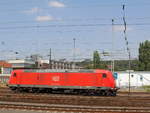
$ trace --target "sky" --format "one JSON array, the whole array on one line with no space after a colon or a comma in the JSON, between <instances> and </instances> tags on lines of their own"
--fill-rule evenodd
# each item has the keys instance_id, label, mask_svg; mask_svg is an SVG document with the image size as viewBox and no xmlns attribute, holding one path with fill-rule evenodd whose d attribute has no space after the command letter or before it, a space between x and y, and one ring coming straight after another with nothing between
<instances>
[{"instance_id":1,"label":"sky","mask_svg":"<svg viewBox=\"0 0 150 113\"><path fill-rule=\"evenodd\" d=\"M17 58L24 58L33 54L40 54L45 59L49 58L48 57L50 47L52 51L52 59L62 59L73 60L75 56L75 61L87 59L92 59L93 51L97 50L101 55L102 59L110 59L112 58L111 54L113 53L113 59L127 59L128 55L126 49L127 48L123 33L124 27L122 18L124 13L122 9L122 5L125 5L125 15L127 26L127 32L126 32L132 59L138 58L138 53L139 43L143 42L150 39L150 31L149 33L150 25L150 12L149 14L150 6L150 0L1 0L0 3L0 55L0 59L3 60ZM107 51L111 56L103 56L102 53ZM112 28L112 19L114 19L114 24ZM75 49L74 46L74 37L75 39Z\"/></svg>"}]
</instances>

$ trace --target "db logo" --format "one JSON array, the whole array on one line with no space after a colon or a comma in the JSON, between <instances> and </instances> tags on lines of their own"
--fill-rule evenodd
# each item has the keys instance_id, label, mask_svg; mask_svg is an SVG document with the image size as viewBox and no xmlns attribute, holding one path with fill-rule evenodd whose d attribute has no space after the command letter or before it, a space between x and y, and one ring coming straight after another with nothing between
<instances>
[{"instance_id":1,"label":"db logo","mask_svg":"<svg viewBox=\"0 0 150 113\"><path fill-rule=\"evenodd\" d=\"M51 78L53 79L51 80L56 82L60 80L60 77L58 76L54 76Z\"/></svg>"}]
</instances>

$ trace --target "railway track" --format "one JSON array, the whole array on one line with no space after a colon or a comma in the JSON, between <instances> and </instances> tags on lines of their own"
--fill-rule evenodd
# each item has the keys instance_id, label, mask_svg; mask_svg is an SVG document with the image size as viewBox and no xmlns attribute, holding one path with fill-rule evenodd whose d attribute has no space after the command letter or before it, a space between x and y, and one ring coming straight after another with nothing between
<instances>
[{"instance_id":1,"label":"railway track","mask_svg":"<svg viewBox=\"0 0 150 113\"><path fill-rule=\"evenodd\" d=\"M119 93L118 96L114 97L93 96L91 96L73 95L63 94L59 94L37 93L39 94L33 93L16 93L6 88L7 89L0 88L0 108L11 108L16 109L14 108L21 109L26 109L51 111L55 110L59 111L65 111L67 112L72 110L72 112L87 112L92 113L90 112L95 112L99 113L101 111L106 112L106 111L110 113L111 112L137 112L150 112L150 93L140 93L142 92L131 93L129 97L128 93ZM15 105L14 103L15 101Z\"/></svg>"},{"instance_id":2,"label":"railway track","mask_svg":"<svg viewBox=\"0 0 150 113\"><path fill-rule=\"evenodd\" d=\"M148 113L150 112L150 108L148 107L139 107L141 108L137 107L114 107L102 106L104 107L96 106L85 106L71 105L67 105L51 104L52 105L47 104L43 104L27 103L23 103L19 102L21 103L11 102L0 102L0 108L4 108L19 109L36 110L49 111L56 111L73 112L82 112L91 113L95 112L93 113L107 112L105 111L110 112L126 112L130 113L131 111L131 113L136 112Z\"/></svg>"},{"instance_id":3,"label":"railway track","mask_svg":"<svg viewBox=\"0 0 150 113\"><path fill-rule=\"evenodd\" d=\"M135 107L139 107L141 106L146 107L150 107L150 99L142 98L137 99L135 98L124 98L118 97L114 98L100 97L102 98L94 97L96 98L84 97L77 96L75 97L67 96L59 97L61 96L56 97L58 96L52 96L54 97L48 96L44 97L43 95L43 97L39 95L40 96L35 96L25 95L21 96L23 95L10 96L6 95L7 96L0 96L0 100L2 101L19 102L24 102L39 103L56 104L64 104L81 105L89 105L106 106L120 106L133 107L131 106Z\"/></svg>"}]
</instances>

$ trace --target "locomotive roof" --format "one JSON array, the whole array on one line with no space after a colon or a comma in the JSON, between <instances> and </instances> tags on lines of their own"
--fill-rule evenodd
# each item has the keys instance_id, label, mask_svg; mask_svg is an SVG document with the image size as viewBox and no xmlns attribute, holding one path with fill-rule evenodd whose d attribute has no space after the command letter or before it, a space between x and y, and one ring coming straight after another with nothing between
<instances>
[{"instance_id":1,"label":"locomotive roof","mask_svg":"<svg viewBox=\"0 0 150 113\"><path fill-rule=\"evenodd\" d=\"M68 72L86 72L93 73L96 71L93 69L87 70L81 69L83 70L75 70L77 69L70 70L66 69L68 70L64 69L59 70L61 69L25 69L24 72L39 72L43 73L56 72L65 72L63 73Z\"/></svg>"}]
</instances>

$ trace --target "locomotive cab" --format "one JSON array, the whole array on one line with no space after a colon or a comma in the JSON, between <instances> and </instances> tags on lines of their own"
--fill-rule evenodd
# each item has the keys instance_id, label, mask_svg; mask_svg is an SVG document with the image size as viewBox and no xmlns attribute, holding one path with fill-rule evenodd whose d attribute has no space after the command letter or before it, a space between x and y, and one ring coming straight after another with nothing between
<instances>
[{"instance_id":1,"label":"locomotive cab","mask_svg":"<svg viewBox=\"0 0 150 113\"><path fill-rule=\"evenodd\" d=\"M99 73L99 77L97 77L101 80L98 82L98 84L100 87L99 86L100 90L100 93L103 93L100 95L106 95L111 96L109 95L114 96L116 96L116 91L117 93L118 88L116 88L115 78L114 77L112 73L112 72L105 70L96 70L96 73Z\"/></svg>"}]
</instances>

